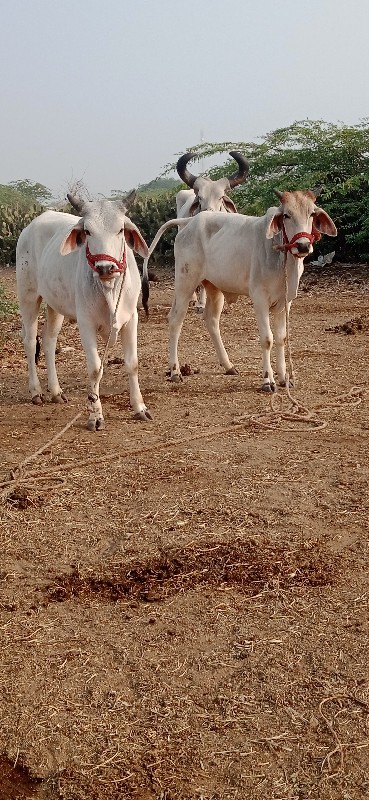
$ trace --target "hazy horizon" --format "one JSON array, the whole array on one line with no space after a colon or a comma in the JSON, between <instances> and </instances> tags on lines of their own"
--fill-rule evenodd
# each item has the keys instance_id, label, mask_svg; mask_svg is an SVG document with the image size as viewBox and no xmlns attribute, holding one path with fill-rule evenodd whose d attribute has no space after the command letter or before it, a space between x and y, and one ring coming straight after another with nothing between
<instances>
[{"instance_id":1,"label":"hazy horizon","mask_svg":"<svg viewBox=\"0 0 369 800\"><path fill-rule=\"evenodd\" d=\"M355 125L368 115L368 101L365 97L365 81L369 65L366 37L369 26L369 3L357 0L348 6L339 0L311 0L310 4L288 0L277 4L269 0L258 6L247 0L188 2L184 5L168 0L121 0L108 0L102 5L96 0L83 0L77 5L70 0L34 0L27 5L21 0L2 0L1 58L3 77L0 100L3 111L1 184L25 178L43 183L59 198L73 182L83 181L91 194L108 194L115 189L127 190L153 180L185 150L203 140L209 142L255 141L272 130L306 119Z\"/></svg>"}]
</instances>

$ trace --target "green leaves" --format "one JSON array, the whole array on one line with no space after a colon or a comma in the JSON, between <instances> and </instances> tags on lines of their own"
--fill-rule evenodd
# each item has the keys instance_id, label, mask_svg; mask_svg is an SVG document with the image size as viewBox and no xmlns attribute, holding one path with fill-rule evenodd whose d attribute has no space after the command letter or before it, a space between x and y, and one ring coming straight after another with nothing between
<instances>
[{"instance_id":1,"label":"green leaves","mask_svg":"<svg viewBox=\"0 0 369 800\"><path fill-rule=\"evenodd\" d=\"M26 179L11 182L7 185L0 185L0 261L4 263L15 263L15 257L16 243L21 232L35 216L39 215L44 209L42 204L51 199L52 194L43 184Z\"/></svg>"},{"instance_id":2,"label":"green leaves","mask_svg":"<svg viewBox=\"0 0 369 800\"><path fill-rule=\"evenodd\" d=\"M53 194L48 188L39 182L34 182L29 179L19 180L10 182L8 185L25 198L31 203L47 204L51 199Z\"/></svg>"},{"instance_id":3,"label":"green leaves","mask_svg":"<svg viewBox=\"0 0 369 800\"><path fill-rule=\"evenodd\" d=\"M239 150L250 162L250 173L245 182L232 193L232 197L240 213L262 215L268 207L277 204L273 189L285 190L308 189L323 185L324 191L320 202L334 220L339 230L335 246L338 258L367 260L369 256L369 223L368 218L369 196L369 119L355 126L336 125L322 121L303 120L271 132L257 142L203 143L188 149L196 154L198 162L209 156L222 155L232 149ZM230 173L234 167L234 161L229 159L224 166L208 170L210 177L217 178ZM316 249L317 255L332 248L332 242L324 237ZM168 166L167 170L175 168L173 164Z\"/></svg>"},{"instance_id":4,"label":"green leaves","mask_svg":"<svg viewBox=\"0 0 369 800\"><path fill-rule=\"evenodd\" d=\"M134 204L130 207L129 216L139 228L148 245L150 245L161 225L168 220L176 217L176 194L180 187L179 184L174 190L151 193L139 194ZM152 257L153 263L159 263L174 262L173 251L173 243L178 229L174 227L166 232L162 237L156 248Z\"/></svg>"},{"instance_id":5,"label":"green leaves","mask_svg":"<svg viewBox=\"0 0 369 800\"><path fill-rule=\"evenodd\" d=\"M0 261L3 263L15 263L15 254L17 241L22 230L30 223L32 219L40 214L44 209L36 203L27 208L17 205L0 205Z\"/></svg>"}]
</instances>

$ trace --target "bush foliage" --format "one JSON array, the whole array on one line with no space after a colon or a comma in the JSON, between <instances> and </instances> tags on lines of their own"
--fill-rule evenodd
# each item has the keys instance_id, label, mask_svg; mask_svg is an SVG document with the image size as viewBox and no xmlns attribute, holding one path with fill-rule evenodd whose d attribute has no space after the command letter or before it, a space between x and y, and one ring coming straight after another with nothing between
<instances>
[{"instance_id":1,"label":"bush foliage","mask_svg":"<svg viewBox=\"0 0 369 800\"><path fill-rule=\"evenodd\" d=\"M171 190L167 192L156 192L152 195L148 194L138 195L134 204L130 207L129 216L139 228L145 240L149 246L153 240L160 226L166 221L176 217L176 203L175 199L179 186L176 191ZM174 227L165 232L160 240L153 254L151 261L157 264L164 264L169 261L173 262L173 243L178 229Z\"/></svg>"},{"instance_id":2,"label":"bush foliage","mask_svg":"<svg viewBox=\"0 0 369 800\"><path fill-rule=\"evenodd\" d=\"M306 120L271 132L258 143L230 142L219 144L202 143L191 149L199 159L237 149L250 161L250 172L246 182L231 194L241 214L264 214L267 208L277 204L273 189L285 190L325 188L318 202L331 215L338 229L338 238L333 240L324 237L316 248L317 253L335 249L337 259L369 261L369 121L365 120L356 126L336 125L323 122ZM233 160L223 167L210 170L209 175L215 178L235 169Z\"/></svg>"},{"instance_id":3,"label":"bush foliage","mask_svg":"<svg viewBox=\"0 0 369 800\"><path fill-rule=\"evenodd\" d=\"M5 263L15 263L15 254L17 241L22 230L29 224L31 220L42 212L43 208L37 204L26 205L22 204L9 204L7 205L0 205L0 262Z\"/></svg>"},{"instance_id":4,"label":"bush foliage","mask_svg":"<svg viewBox=\"0 0 369 800\"><path fill-rule=\"evenodd\" d=\"M332 217L338 228L338 238L333 240L323 237L316 247L316 255L335 249L337 259L369 261L369 119L354 126L306 120L271 132L257 142L202 143L190 148L198 162L209 156L223 155L231 150L239 150L250 162L250 173L245 183L230 193L240 213L260 215L277 202L273 190L313 189L322 186L324 190L318 202ZM27 180L14 182L8 186L0 186L0 261L13 262L15 258L15 244L22 229L35 216L43 210L41 203L50 200L50 191L41 184ZM172 178L164 177L175 169L176 163L169 165L160 178L139 188L137 198L130 210L130 215L150 245L158 229L166 220L175 217L175 195L182 184ZM177 231L175 227L162 236L153 258L156 263L173 261L173 241ZM234 160L230 159L221 167L213 167L208 173L213 179L234 172ZM112 197L122 194L114 189Z\"/></svg>"}]
</instances>

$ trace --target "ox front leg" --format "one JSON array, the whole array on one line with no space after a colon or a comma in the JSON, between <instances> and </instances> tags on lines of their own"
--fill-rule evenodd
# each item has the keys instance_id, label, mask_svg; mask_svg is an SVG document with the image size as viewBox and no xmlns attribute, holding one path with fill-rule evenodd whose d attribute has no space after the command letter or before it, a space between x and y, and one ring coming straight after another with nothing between
<instances>
[{"instance_id":1,"label":"ox front leg","mask_svg":"<svg viewBox=\"0 0 369 800\"><path fill-rule=\"evenodd\" d=\"M224 294L212 284L206 282L206 293L204 288L206 300L204 315L204 320L212 342L215 348L219 362L223 367L227 375L234 375L238 372L230 361L226 350L221 339L219 323L221 314L224 304Z\"/></svg>"},{"instance_id":2,"label":"ox front leg","mask_svg":"<svg viewBox=\"0 0 369 800\"><path fill-rule=\"evenodd\" d=\"M280 386L286 386L286 374L287 376L286 367L285 354L286 332L286 316L284 308L283 311L275 314L273 319L275 336L274 336L276 352L276 370ZM291 384L292 375L289 375L289 383ZM288 304L288 314L289 312L290 304Z\"/></svg>"},{"instance_id":3,"label":"ox front leg","mask_svg":"<svg viewBox=\"0 0 369 800\"><path fill-rule=\"evenodd\" d=\"M134 418L143 421L153 420L151 414L144 403L139 386L138 375L137 336L138 315L136 309L131 318L123 327L121 331L121 337L124 354L124 361L125 369L128 375L131 406L134 412Z\"/></svg>"},{"instance_id":4,"label":"ox front leg","mask_svg":"<svg viewBox=\"0 0 369 800\"><path fill-rule=\"evenodd\" d=\"M273 344L273 334L270 326L269 313L269 306L267 298L263 296L252 297L253 300L262 351L262 371L263 377L262 390L266 392L274 392L276 388L274 378L273 371L271 365L271 351Z\"/></svg>"},{"instance_id":5,"label":"ox front leg","mask_svg":"<svg viewBox=\"0 0 369 800\"><path fill-rule=\"evenodd\" d=\"M103 373L103 366L97 350L96 331L83 325L79 325L82 344L86 355L87 369L90 382L90 391L88 395L88 405L89 417L87 423L87 430L102 430L105 424L99 394L99 389L100 383Z\"/></svg>"}]
</instances>

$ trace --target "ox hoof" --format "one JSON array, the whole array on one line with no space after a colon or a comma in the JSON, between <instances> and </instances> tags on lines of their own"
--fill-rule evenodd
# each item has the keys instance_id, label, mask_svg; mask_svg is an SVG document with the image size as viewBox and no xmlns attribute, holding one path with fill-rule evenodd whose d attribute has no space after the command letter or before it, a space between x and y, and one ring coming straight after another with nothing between
<instances>
[{"instance_id":1,"label":"ox hoof","mask_svg":"<svg viewBox=\"0 0 369 800\"><path fill-rule=\"evenodd\" d=\"M52 396L52 402L55 403L59 404L68 402L68 400L65 394L61 392L59 394Z\"/></svg>"},{"instance_id":2,"label":"ox hoof","mask_svg":"<svg viewBox=\"0 0 369 800\"><path fill-rule=\"evenodd\" d=\"M276 391L276 384L274 383L266 383L262 385L262 391L266 393L272 393Z\"/></svg>"},{"instance_id":3,"label":"ox hoof","mask_svg":"<svg viewBox=\"0 0 369 800\"><path fill-rule=\"evenodd\" d=\"M203 306L195 306L195 311L199 314L203 314L205 309Z\"/></svg>"},{"instance_id":4,"label":"ox hoof","mask_svg":"<svg viewBox=\"0 0 369 800\"><path fill-rule=\"evenodd\" d=\"M183 381L183 378L181 374L175 373L170 376L170 381L173 383L179 383Z\"/></svg>"},{"instance_id":5,"label":"ox hoof","mask_svg":"<svg viewBox=\"0 0 369 800\"><path fill-rule=\"evenodd\" d=\"M279 382L279 386L282 388L286 388L287 384L286 380L283 380ZM288 382L288 387L289 387L293 388L294 384L294 381L290 379Z\"/></svg>"},{"instance_id":6,"label":"ox hoof","mask_svg":"<svg viewBox=\"0 0 369 800\"><path fill-rule=\"evenodd\" d=\"M32 397L32 403L36 405L43 405L44 403L44 396L39 394L38 394Z\"/></svg>"},{"instance_id":7,"label":"ox hoof","mask_svg":"<svg viewBox=\"0 0 369 800\"><path fill-rule=\"evenodd\" d=\"M226 370L225 374L228 375L238 375L238 372L236 368L232 366L232 367L227 370Z\"/></svg>"},{"instance_id":8,"label":"ox hoof","mask_svg":"<svg viewBox=\"0 0 369 800\"><path fill-rule=\"evenodd\" d=\"M98 420L90 419L88 420L86 426L87 430L92 431L99 431L105 428L105 422L103 418L96 419Z\"/></svg>"},{"instance_id":9,"label":"ox hoof","mask_svg":"<svg viewBox=\"0 0 369 800\"><path fill-rule=\"evenodd\" d=\"M149 410L145 409L146 410L138 411L133 415L133 419L135 420L147 422L154 420Z\"/></svg>"}]
</instances>

